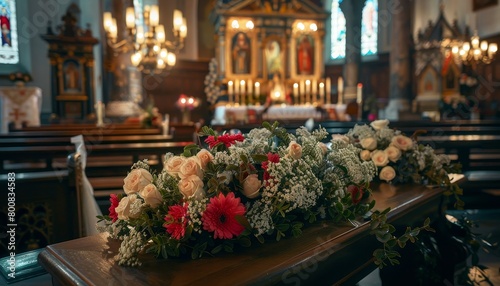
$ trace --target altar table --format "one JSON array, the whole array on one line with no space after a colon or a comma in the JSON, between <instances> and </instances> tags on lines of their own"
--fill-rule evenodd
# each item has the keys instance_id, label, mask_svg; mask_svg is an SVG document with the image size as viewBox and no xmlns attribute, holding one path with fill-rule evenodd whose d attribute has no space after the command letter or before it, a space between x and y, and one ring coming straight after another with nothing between
<instances>
[{"instance_id":1,"label":"altar table","mask_svg":"<svg viewBox=\"0 0 500 286\"><path fill-rule=\"evenodd\" d=\"M116 264L113 257L118 253L119 241L109 239L106 234L92 236L48 246L39 256L39 262L52 275L54 285L284 285L311 285L354 284L375 269L372 254L375 249L382 246L369 232L369 222L361 221L357 225L353 224L334 225L328 222L318 223L304 229L303 234L297 238L286 237L279 242L269 240L263 244L255 243L249 248L236 249L235 253L228 253L196 260L181 259L158 260L153 257L148 257L139 268L122 267ZM373 191L373 196L376 201L376 209L382 210L388 207L392 208L387 220L396 226L421 225L427 216L433 219L440 215L443 196L440 189L417 185L407 185L397 186L382 184Z\"/></svg>"}]
</instances>

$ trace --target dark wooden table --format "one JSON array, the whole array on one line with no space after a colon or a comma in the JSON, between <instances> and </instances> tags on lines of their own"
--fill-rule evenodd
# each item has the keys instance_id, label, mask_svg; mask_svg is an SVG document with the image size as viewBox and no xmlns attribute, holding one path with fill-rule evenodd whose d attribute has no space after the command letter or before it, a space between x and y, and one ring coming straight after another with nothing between
<instances>
[{"instance_id":1,"label":"dark wooden table","mask_svg":"<svg viewBox=\"0 0 500 286\"><path fill-rule=\"evenodd\" d=\"M54 285L236 285L311 285L354 284L375 269L371 252L382 245L369 233L369 222L360 221L358 227L351 224L337 225L326 222L307 227L299 238L285 238L279 242L269 241L261 245L257 243L246 249L240 249L236 252L196 260L184 259L158 260L149 256L139 268L120 267L113 260L119 246L119 241L111 240L104 234L74 240L48 246L39 256L39 262L53 277ZM442 196L440 190L418 185L409 185L395 186L383 184L376 187L373 196L376 200L376 209L393 208L388 217L390 222L396 225L404 226L413 224L421 225L426 217L436 218L441 212Z\"/></svg>"}]
</instances>

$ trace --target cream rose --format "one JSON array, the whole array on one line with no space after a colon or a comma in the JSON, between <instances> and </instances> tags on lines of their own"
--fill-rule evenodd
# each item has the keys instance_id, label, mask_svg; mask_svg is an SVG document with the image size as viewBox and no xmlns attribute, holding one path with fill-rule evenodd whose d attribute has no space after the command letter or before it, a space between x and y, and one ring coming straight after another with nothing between
<instances>
[{"instance_id":1,"label":"cream rose","mask_svg":"<svg viewBox=\"0 0 500 286\"><path fill-rule=\"evenodd\" d=\"M157 207L162 203L163 199L161 193L157 190L156 186L152 184L149 184L143 188L139 193L142 198L144 199L145 203L149 205L153 208Z\"/></svg>"},{"instance_id":2,"label":"cream rose","mask_svg":"<svg viewBox=\"0 0 500 286\"><path fill-rule=\"evenodd\" d=\"M366 149L372 151L376 149L377 147L377 141L375 138L371 137L367 137L360 140L360 143L363 149Z\"/></svg>"},{"instance_id":3,"label":"cream rose","mask_svg":"<svg viewBox=\"0 0 500 286\"><path fill-rule=\"evenodd\" d=\"M369 161L371 158L371 152L368 150L362 150L360 153L360 158L365 161Z\"/></svg>"},{"instance_id":4,"label":"cream rose","mask_svg":"<svg viewBox=\"0 0 500 286\"><path fill-rule=\"evenodd\" d=\"M183 163L185 159L185 157L181 156L173 156L169 158L165 163L164 169L166 170L168 174L172 176L177 177L179 176L179 172L180 168Z\"/></svg>"},{"instance_id":5,"label":"cream rose","mask_svg":"<svg viewBox=\"0 0 500 286\"><path fill-rule=\"evenodd\" d=\"M152 182L152 175L146 170L141 168L139 169L135 169L130 172L124 180L124 183L123 188L125 192L127 195L131 194L136 193L142 190L144 187Z\"/></svg>"},{"instance_id":6,"label":"cream rose","mask_svg":"<svg viewBox=\"0 0 500 286\"><path fill-rule=\"evenodd\" d=\"M179 177L182 179L195 175L199 177L199 178L203 177L203 171L201 167L201 163L198 157L194 156L193 156L184 160L184 161L180 167L179 172Z\"/></svg>"},{"instance_id":7,"label":"cream rose","mask_svg":"<svg viewBox=\"0 0 500 286\"><path fill-rule=\"evenodd\" d=\"M348 137L344 135L338 134L333 134L332 136L332 140L338 141L342 141L346 143L349 143L350 141Z\"/></svg>"},{"instance_id":8,"label":"cream rose","mask_svg":"<svg viewBox=\"0 0 500 286\"><path fill-rule=\"evenodd\" d=\"M388 157L390 161L395 162L401 157L401 151L397 148L393 146L388 146L384 151L386 152Z\"/></svg>"},{"instance_id":9,"label":"cream rose","mask_svg":"<svg viewBox=\"0 0 500 286\"><path fill-rule=\"evenodd\" d=\"M295 142L296 141L291 141L288 148L288 153L292 158L296 159L300 159L302 155L302 149L301 145Z\"/></svg>"},{"instance_id":10,"label":"cream rose","mask_svg":"<svg viewBox=\"0 0 500 286\"><path fill-rule=\"evenodd\" d=\"M389 120L385 119L383 120L376 120L370 123L371 127L376 130L380 130L387 127L389 124Z\"/></svg>"},{"instance_id":11,"label":"cream rose","mask_svg":"<svg viewBox=\"0 0 500 286\"><path fill-rule=\"evenodd\" d=\"M392 138L391 144L397 148L403 151L409 150L413 148L413 142L410 138L403 135L397 135Z\"/></svg>"},{"instance_id":12,"label":"cream rose","mask_svg":"<svg viewBox=\"0 0 500 286\"><path fill-rule=\"evenodd\" d=\"M322 142L319 142L317 143L322 152L323 155L326 155L328 151L328 146Z\"/></svg>"},{"instance_id":13,"label":"cream rose","mask_svg":"<svg viewBox=\"0 0 500 286\"><path fill-rule=\"evenodd\" d=\"M371 154L371 158L375 165L378 166L382 167L387 165L389 161L387 154L387 153L381 150L376 150Z\"/></svg>"},{"instance_id":14,"label":"cream rose","mask_svg":"<svg viewBox=\"0 0 500 286\"><path fill-rule=\"evenodd\" d=\"M133 214L130 212L131 206L137 199L137 195L133 194L128 196L124 197L120 200L119 204L115 209L116 212L118 216L118 219L123 220L127 220L130 218L134 218L138 216L138 214Z\"/></svg>"},{"instance_id":15,"label":"cream rose","mask_svg":"<svg viewBox=\"0 0 500 286\"><path fill-rule=\"evenodd\" d=\"M262 185L262 182L258 179L258 175L256 174L250 174L244 179L243 184L243 194L248 198L254 198L258 196L259 195L259 191Z\"/></svg>"},{"instance_id":16,"label":"cream rose","mask_svg":"<svg viewBox=\"0 0 500 286\"><path fill-rule=\"evenodd\" d=\"M205 197L205 194L203 188L204 185L202 180L196 175L192 175L190 176L180 180L178 185L179 189L186 199L189 198L195 197L198 201L199 200Z\"/></svg>"},{"instance_id":17,"label":"cream rose","mask_svg":"<svg viewBox=\"0 0 500 286\"><path fill-rule=\"evenodd\" d=\"M214 158L214 157L208 150L204 149L203 149L199 151L196 156L200 161L201 166L203 170L205 170L208 163L212 161Z\"/></svg>"},{"instance_id":18,"label":"cream rose","mask_svg":"<svg viewBox=\"0 0 500 286\"><path fill-rule=\"evenodd\" d=\"M390 166L385 166L384 169L383 167L379 173L379 177L380 179L388 182L395 178L396 174L394 169Z\"/></svg>"}]
</instances>

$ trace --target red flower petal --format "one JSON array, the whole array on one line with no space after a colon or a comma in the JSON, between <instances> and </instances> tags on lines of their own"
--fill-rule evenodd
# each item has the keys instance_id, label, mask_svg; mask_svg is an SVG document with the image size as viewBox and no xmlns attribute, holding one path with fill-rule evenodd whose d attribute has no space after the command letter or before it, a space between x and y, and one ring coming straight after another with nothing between
<instances>
[{"instance_id":1,"label":"red flower petal","mask_svg":"<svg viewBox=\"0 0 500 286\"><path fill-rule=\"evenodd\" d=\"M221 193L216 197L211 198L209 203L202 216L203 228L210 232L214 232L214 238L226 239L230 239L241 234L245 228L235 219L236 216L245 214L245 206L240 202L240 198L236 198L232 192L225 196Z\"/></svg>"}]
</instances>

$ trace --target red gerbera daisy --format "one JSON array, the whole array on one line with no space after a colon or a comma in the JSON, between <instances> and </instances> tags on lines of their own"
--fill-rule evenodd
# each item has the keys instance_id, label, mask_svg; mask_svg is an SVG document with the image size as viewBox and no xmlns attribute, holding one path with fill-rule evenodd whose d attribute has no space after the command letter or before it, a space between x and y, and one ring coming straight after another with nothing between
<instances>
[{"instance_id":1,"label":"red gerbera daisy","mask_svg":"<svg viewBox=\"0 0 500 286\"><path fill-rule=\"evenodd\" d=\"M176 205L170 206L167 214L164 219L167 222L163 226L165 227L167 232L174 238L178 240L182 239L184 237L188 221L187 216L187 212L188 206L186 202L185 204L181 205Z\"/></svg>"},{"instance_id":2,"label":"red gerbera daisy","mask_svg":"<svg viewBox=\"0 0 500 286\"><path fill-rule=\"evenodd\" d=\"M219 144L219 143L223 143L226 147L230 147L232 145L237 141L241 142L245 140L243 135L239 133L240 134L229 135L231 134L226 134L219 136L216 137L212 136L208 136L205 140L206 143L209 144L209 147L212 148Z\"/></svg>"},{"instance_id":3,"label":"red gerbera daisy","mask_svg":"<svg viewBox=\"0 0 500 286\"><path fill-rule=\"evenodd\" d=\"M120 200L116 194L111 194L109 199L111 203L111 204L108 210L109 210L109 217L112 218L112 222L114 222L118 219L118 215L115 210L118 205Z\"/></svg>"},{"instance_id":4,"label":"red gerbera daisy","mask_svg":"<svg viewBox=\"0 0 500 286\"><path fill-rule=\"evenodd\" d=\"M202 216L203 228L210 232L214 232L214 238L226 239L230 239L241 234L245 228L234 218L238 215L244 215L246 211L244 205L240 202L240 198L236 198L232 192L225 196L221 193L216 197L211 198L209 203Z\"/></svg>"},{"instance_id":5,"label":"red gerbera daisy","mask_svg":"<svg viewBox=\"0 0 500 286\"><path fill-rule=\"evenodd\" d=\"M363 196L363 189L359 186L354 185L350 185L347 189L348 191L351 195L351 199L353 204L358 204L361 200Z\"/></svg>"}]
</instances>

